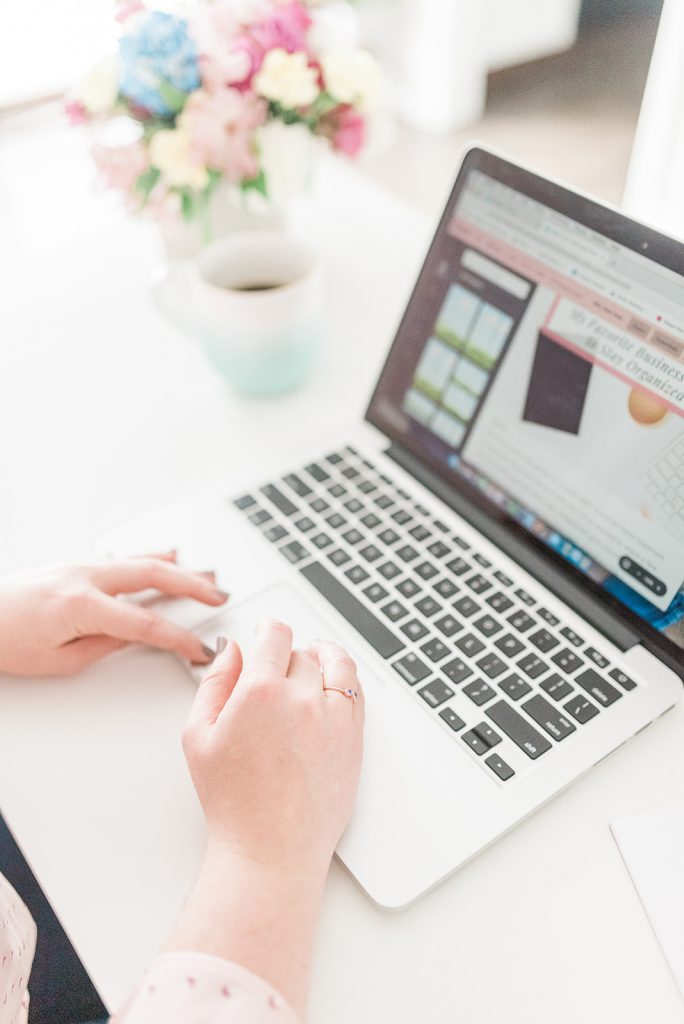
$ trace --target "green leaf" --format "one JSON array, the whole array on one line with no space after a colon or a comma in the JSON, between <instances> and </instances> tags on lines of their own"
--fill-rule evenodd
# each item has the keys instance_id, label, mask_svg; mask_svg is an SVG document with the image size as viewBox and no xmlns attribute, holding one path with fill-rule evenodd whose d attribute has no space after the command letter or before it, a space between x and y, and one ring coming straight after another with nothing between
<instances>
[{"instance_id":1,"label":"green leaf","mask_svg":"<svg viewBox=\"0 0 684 1024\"><path fill-rule=\"evenodd\" d=\"M191 190L185 188L180 191L181 201L181 210L183 218L187 221L190 221L194 219L196 215L196 198L194 194Z\"/></svg>"},{"instance_id":2,"label":"green leaf","mask_svg":"<svg viewBox=\"0 0 684 1024\"><path fill-rule=\"evenodd\" d=\"M160 178L160 172L158 168L154 167L150 167L137 178L134 186L135 190L141 193L143 198L143 205L146 204L152 191Z\"/></svg>"},{"instance_id":3,"label":"green leaf","mask_svg":"<svg viewBox=\"0 0 684 1024\"><path fill-rule=\"evenodd\" d=\"M243 180L240 186L242 192L255 191L267 198L268 196L268 192L266 176L262 168L257 176L251 179Z\"/></svg>"},{"instance_id":4,"label":"green leaf","mask_svg":"<svg viewBox=\"0 0 684 1024\"><path fill-rule=\"evenodd\" d=\"M160 79L158 83L158 90L162 99L173 115L180 113L183 109L187 100L188 95L164 79Z\"/></svg>"}]
</instances>

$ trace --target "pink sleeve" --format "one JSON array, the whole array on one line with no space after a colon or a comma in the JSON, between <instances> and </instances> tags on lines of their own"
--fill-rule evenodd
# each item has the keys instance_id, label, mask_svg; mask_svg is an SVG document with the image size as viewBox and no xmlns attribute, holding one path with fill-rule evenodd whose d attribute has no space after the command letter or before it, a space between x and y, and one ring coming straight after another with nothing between
<instances>
[{"instance_id":1,"label":"pink sleeve","mask_svg":"<svg viewBox=\"0 0 684 1024\"><path fill-rule=\"evenodd\" d=\"M248 970L232 962L207 954L178 952L161 955L154 961L136 990L120 1012L112 1018L110 1024L217 1024L299 1024L299 1020L282 996L266 982Z\"/></svg>"},{"instance_id":2,"label":"pink sleeve","mask_svg":"<svg viewBox=\"0 0 684 1024\"><path fill-rule=\"evenodd\" d=\"M28 1000L28 981L35 950L36 932L34 923L26 908L9 883L0 874L0 1024L22 1024L27 1020Z\"/></svg>"}]
</instances>

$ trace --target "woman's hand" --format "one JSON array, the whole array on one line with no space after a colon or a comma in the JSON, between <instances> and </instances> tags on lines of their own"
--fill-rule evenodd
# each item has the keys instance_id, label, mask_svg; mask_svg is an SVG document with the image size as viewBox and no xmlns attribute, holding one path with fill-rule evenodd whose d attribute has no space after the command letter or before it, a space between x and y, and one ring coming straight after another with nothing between
<instances>
[{"instance_id":1,"label":"woman's hand","mask_svg":"<svg viewBox=\"0 0 684 1024\"><path fill-rule=\"evenodd\" d=\"M175 552L91 566L57 567L11 576L0 580L0 672L15 675L63 675L75 673L102 657L130 643L143 643L174 652L196 663L207 664L215 654L191 632L166 620L151 609L117 599L116 594L131 594L153 589L166 596L189 597L211 606L221 606L229 596L217 588L213 574L188 572L175 565Z\"/></svg>"},{"instance_id":2,"label":"woman's hand","mask_svg":"<svg viewBox=\"0 0 684 1024\"><path fill-rule=\"evenodd\" d=\"M344 651L333 643L318 642L307 651L292 651L292 632L282 623L268 621L259 625L254 646L243 667L241 652L233 641L219 643L220 651L198 691L183 739L186 759L207 819L208 847L204 868L173 938L170 948L208 952L238 962L259 974L281 991L300 1014L304 1014L312 944L325 880L334 849L352 813L361 768L364 702L354 663ZM325 687L358 692L357 702L340 693L323 691Z\"/></svg>"}]
</instances>

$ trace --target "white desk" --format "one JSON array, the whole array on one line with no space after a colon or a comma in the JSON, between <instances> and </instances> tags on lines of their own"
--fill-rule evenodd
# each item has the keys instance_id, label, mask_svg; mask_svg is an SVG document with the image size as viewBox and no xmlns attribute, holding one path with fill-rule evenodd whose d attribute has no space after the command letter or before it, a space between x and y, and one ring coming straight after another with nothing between
<instances>
[{"instance_id":1,"label":"white desk","mask_svg":"<svg viewBox=\"0 0 684 1024\"><path fill-rule=\"evenodd\" d=\"M428 236L415 215L349 171L327 169L312 221L328 258L330 331L326 352L309 384L298 394L271 403L236 400L206 366L196 345L162 318L149 300L149 284L158 254L153 230L123 218L112 198L91 194L81 138L48 125L33 134L5 131L0 144L0 203L2 207L2 326L0 340L0 570L49 559L84 557L99 534L161 502L259 458L260 451L359 413L382 358ZM311 1024L451 1022L681 1022L684 1009L608 830L608 821L684 795L684 708L682 704L412 909L391 916L373 907L337 863L331 873L316 956ZM83 678L66 682L0 682L0 803L106 1000L114 1006L165 937L201 855L201 824L179 750L178 734L193 688L171 656L141 652L113 657Z\"/></svg>"}]
</instances>

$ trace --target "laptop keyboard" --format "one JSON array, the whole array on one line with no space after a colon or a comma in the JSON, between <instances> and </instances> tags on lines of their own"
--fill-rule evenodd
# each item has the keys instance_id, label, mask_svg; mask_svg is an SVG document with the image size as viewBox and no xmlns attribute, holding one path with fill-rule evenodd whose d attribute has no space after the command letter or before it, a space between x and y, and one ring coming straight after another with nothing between
<instances>
[{"instance_id":1,"label":"laptop keyboard","mask_svg":"<svg viewBox=\"0 0 684 1024\"><path fill-rule=\"evenodd\" d=\"M399 681L413 689L436 720L472 753L491 775L506 783L517 774L505 758L511 742L532 761L542 757L636 687L636 683L507 575L354 448L348 446L235 500L234 504L262 534L391 666Z\"/></svg>"}]
</instances>

